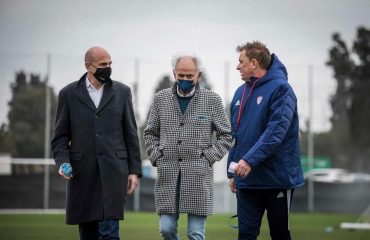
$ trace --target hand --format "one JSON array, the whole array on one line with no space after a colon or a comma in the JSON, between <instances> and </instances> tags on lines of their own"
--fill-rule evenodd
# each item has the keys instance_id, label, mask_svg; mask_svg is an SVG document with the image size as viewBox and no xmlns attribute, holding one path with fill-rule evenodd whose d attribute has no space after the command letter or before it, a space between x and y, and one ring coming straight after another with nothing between
<instances>
[{"instance_id":1,"label":"hand","mask_svg":"<svg viewBox=\"0 0 370 240\"><path fill-rule=\"evenodd\" d=\"M248 162L242 159L241 159L235 167L234 170L235 175L243 178L247 176L251 170L251 167Z\"/></svg>"},{"instance_id":2,"label":"hand","mask_svg":"<svg viewBox=\"0 0 370 240\"><path fill-rule=\"evenodd\" d=\"M237 192L237 188L236 190L235 185L234 178L230 178L229 185L230 189L232 193L236 193Z\"/></svg>"},{"instance_id":3,"label":"hand","mask_svg":"<svg viewBox=\"0 0 370 240\"><path fill-rule=\"evenodd\" d=\"M58 173L61 176L65 179L67 180L71 180L72 176L73 178L72 172L72 168L69 163L63 163L60 167ZM68 174L66 174L66 172L67 170ZM66 165L68 166L65 166Z\"/></svg>"},{"instance_id":4,"label":"hand","mask_svg":"<svg viewBox=\"0 0 370 240\"><path fill-rule=\"evenodd\" d=\"M132 194L135 190L139 184L139 179L136 174L130 174L128 177L128 181L127 192L128 194Z\"/></svg>"}]
</instances>

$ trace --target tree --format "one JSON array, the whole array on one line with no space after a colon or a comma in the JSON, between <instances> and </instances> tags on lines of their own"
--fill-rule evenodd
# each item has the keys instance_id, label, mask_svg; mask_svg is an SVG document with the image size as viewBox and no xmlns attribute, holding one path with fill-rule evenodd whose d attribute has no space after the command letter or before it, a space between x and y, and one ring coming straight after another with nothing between
<instances>
[{"instance_id":1,"label":"tree","mask_svg":"<svg viewBox=\"0 0 370 240\"><path fill-rule=\"evenodd\" d=\"M155 94L156 93L163 89L172 87L173 85L173 81L171 79L169 75L164 75L159 82L155 90Z\"/></svg>"},{"instance_id":2,"label":"tree","mask_svg":"<svg viewBox=\"0 0 370 240\"><path fill-rule=\"evenodd\" d=\"M370 169L367 156L370 151L370 125L367 123L370 118L370 99L369 95L370 89L370 31L361 26L357 33L357 37L353 44L352 51L348 49L346 43L343 41L338 33L333 34L334 47L330 48L328 65L334 70L334 76L337 81L337 88L335 94L332 96L330 101L333 113L331 118L332 128L330 133L333 146L337 149L336 156L339 159L343 159L342 163L351 159L347 166L361 170L367 165L366 169Z\"/></svg>"},{"instance_id":3,"label":"tree","mask_svg":"<svg viewBox=\"0 0 370 240\"><path fill-rule=\"evenodd\" d=\"M2 123L0 129L0 153L9 153L10 149L9 134L9 132L5 123Z\"/></svg>"},{"instance_id":4,"label":"tree","mask_svg":"<svg viewBox=\"0 0 370 240\"><path fill-rule=\"evenodd\" d=\"M15 82L11 84L12 98L9 104L9 113L8 111L9 126L10 150L12 157L28 157L32 158L44 156L44 142L45 110L45 81L41 81L39 75L31 74L29 82L27 79L27 75L22 71L16 73ZM56 105L57 100L55 94L51 88L51 119L55 119ZM53 131L53 127L51 127L51 135Z\"/></svg>"},{"instance_id":5,"label":"tree","mask_svg":"<svg viewBox=\"0 0 370 240\"><path fill-rule=\"evenodd\" d=\"M202 75L202 80L200 82L200 86L207 89L212 90L212 85L209 83L208 78L205 72L203 72Z\"/></svg>"},{"instance_id":6,"label":"tree","mask_svg":"<svg viewBox=\"0 0 370 240\"><path fill-rule=\"evenodd\" d=\"M351 108L349 109L350 123L350 129L351 139L358 149L363 150L370 148L370 127L369 123L370 115L370 99L369 95L370 89L370 30L363 28L359 28L358 31L357 38L353 45L353 52L356 53L360 61L358 64L354 65L353 70L351 73L352 84L351 93Z\"/></svg>"}]
</instances>

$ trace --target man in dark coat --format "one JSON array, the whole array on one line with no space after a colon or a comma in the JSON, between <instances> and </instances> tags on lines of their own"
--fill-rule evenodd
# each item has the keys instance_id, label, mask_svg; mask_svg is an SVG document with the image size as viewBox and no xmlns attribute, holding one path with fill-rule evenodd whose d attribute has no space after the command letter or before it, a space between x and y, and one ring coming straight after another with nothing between
<instances>
[{"instance_id":1,"label":"man in dark coat","mask_svg":"<svg viewBox=\"0 0 370 240\"><path fill-rule=\"evenodd\" d=\"M61 90L59 94L54 136L52 140L52 150L56 165L59 167L59 174L67 180L66 224L79 224L80 239L119 239L119 222L123 217L126 193L131 194L138 186L141 175L141 163L137 130L132 103L130 87L110 79L112 61L110 55L105 49L98 47L92 47L85 54L85 67L87 71L79 81L72 82Z\"/></svg>"}]
</instances>

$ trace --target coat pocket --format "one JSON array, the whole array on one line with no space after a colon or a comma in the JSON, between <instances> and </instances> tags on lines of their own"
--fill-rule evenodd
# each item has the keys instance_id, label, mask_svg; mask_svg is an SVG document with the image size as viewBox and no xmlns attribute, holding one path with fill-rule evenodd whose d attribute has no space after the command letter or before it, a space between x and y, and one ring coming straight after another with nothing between
<instances>
[{"instance_id":1,"label":"coat pocket","mask_svg":"<svg viewBox=\"0 0 370 240\"><path fill-rule=\"evenodd\" d=\"M83 153L81 152L71 152L70 156L70 160L71 162L75 162L82 161L83 157Z\"/></svg>"},{"instance_id":2,"label":"coat pocket","mask_svg":"<svg viewBox=\"0 0 370 240\"><path fill-rule=\"evenodd\" d=\"M195 125L194 126L202 128L207 127L210 125L210 119L209 121L208 117L206 118L196 118L192 119L191 123L193 124L191 125Z\"/></svg>"},{"instance_id":3,"label":"coat pocket","mask_svg":"<svg viewBox=\"0 0 370 240\"><path fill-rule=\"evenodd\" d=\"M211 119L207 118L208 119L200 119L196 118L191 120L191 128L188 129L188 134L193 136L193 138L199 147L204 148L211 144L212 136L212 134ZM204 115L199 115L202 116Z\"/></svg>"},{"instance_id":4,"label":"coat pocket","mask_svg":"<svg viewBox=\"0 0 370 240\"><path fill-rule=\"evenodd\" d=\"M122 159L127 158L128 158L128 156L127 151L123 150L120 150L116 151L116 153L117 157Z\"/></svg>"}]
</instances>

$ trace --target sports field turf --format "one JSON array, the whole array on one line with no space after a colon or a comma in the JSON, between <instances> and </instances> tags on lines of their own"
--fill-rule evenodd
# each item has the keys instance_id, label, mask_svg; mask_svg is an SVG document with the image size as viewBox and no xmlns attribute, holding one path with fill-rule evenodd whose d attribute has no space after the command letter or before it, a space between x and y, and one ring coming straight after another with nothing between
<instances>
[{"instance_id":1,"label":"sports field turf","mask_svg":"<svg viewBox=\"0 0 370 240\"><path fill-rule=\"evenodd\" d=\"M58 214L0 214L0 239L19 240L67 240L78 239L78 232L76 226L69 226L64 224L64 215ZM292 238L296 240L342 240L346 239L355 240L363 240L370 239L370 231L351 231L338 229L338 225L342 222L350 222L355 220L357 216L351 215L321 214L291 214L290 224L292 229ZM120 230L122 240L138 240L145 239L152 240L161 239L158 230L158 216L154 213L132 212L128 212L125 217L125 221L121 221ZM213 240L231 240L237 239L237 230L230 228L227 222L230 215L217 214L209 217L206 226L206 239ZM179 233L181 239L186 240L186 216L181 214L179 224ZM259 240L265 240L270 239L266 219L264 219L261 229Z\"/></svg>"}]
</instances>

